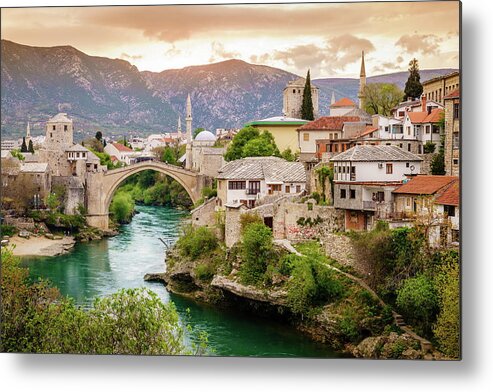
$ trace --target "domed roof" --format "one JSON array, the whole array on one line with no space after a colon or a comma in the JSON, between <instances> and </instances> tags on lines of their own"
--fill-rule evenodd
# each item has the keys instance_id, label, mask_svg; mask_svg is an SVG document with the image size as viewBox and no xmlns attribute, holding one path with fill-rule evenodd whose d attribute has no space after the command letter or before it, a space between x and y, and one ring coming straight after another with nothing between
<instances>
[{"instance_id":1,"label":"domed roof","mask_svg":"<svg viewBox=\"0 0 493 392\"><path fill-rule=\"evenodd\" d=\"M210 141L215 142L217 138L214 134L209 131L203 130L205 131L202 131L196 136L194 140L199 141Z\"/></svg>"}]
</instances>

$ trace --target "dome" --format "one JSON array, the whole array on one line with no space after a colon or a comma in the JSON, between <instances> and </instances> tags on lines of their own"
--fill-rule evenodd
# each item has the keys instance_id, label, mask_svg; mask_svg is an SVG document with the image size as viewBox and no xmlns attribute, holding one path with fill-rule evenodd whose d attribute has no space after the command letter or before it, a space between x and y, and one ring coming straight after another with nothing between
<instances>
[{"instance_id":1,"label":"dome","mask_svg":"<svg viewBox=\"0 0 493 392\"><path fill-rule=\"evenodd\" d=\"M197 141L208 141L215 142L217 139L215 135L209 131L203 130L205 131L202 131L196 136L194 140Z\"/></svg>"}]
</instances>

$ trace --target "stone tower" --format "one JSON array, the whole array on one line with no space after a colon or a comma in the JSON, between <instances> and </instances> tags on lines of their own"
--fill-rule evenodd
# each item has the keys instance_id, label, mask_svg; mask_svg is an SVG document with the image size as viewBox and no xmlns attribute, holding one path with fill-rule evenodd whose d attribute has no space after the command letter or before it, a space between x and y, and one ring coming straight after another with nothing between
<instances>
[{"instance_id":1,"label":"stone tower","mask_svg":"<svg viewBox=\"0 0 493 392\"><path fill-rule=\"evenodd\" d=\"M192 167L192 111L190 94L188 94L186 105L186 138L187 142L186 149L186 163L185 168L190 170Z\"/></svg>"},{"instance_id":2,"label":"stone tower","mask_svg":"<svg viewBox=\"0 0 493 392\"><path fill-rule=\"evenodd\" d=\"M59 113L47 121L46 126L46 136L44 144L46 149L49 150L65 151L65 150L73 145L73 124L72 119L68 118L67 113Z\"/></svg>"},{"instance_id":3,"label":"stone tower","mask_svg":"<svg viewBox=\"0 0 493 392\"><path fill-rule=\"evenodd\" d=\"M293 81L288 82L283 92L283 115L287 117L297 118L301 118L301 110L303 99L303 91L305 86L306 80L305 78L300 78ZM311 91L314 117L317 118L319 111L319 88L311 84Z\"/></svg>"},{"instance_id":4,"label":"stone tower","mask_svg":"<svg viewBox=\"0 0 493 392\"><path fill-rule=\"evenodd\" d=\"M335 94L336 93L332 92L331 101L330 105L331 103L331 105L335 103L336 102L335 98Z\"/></svg>"},{"instance_id":5,"label":"stone tower","mask_svg":"<svg viewBox=\"0 0 493 392\"><path fill-rule=\"evenodd\" d=\"M361 65L360 76L360 82L358 95L359 103L359 108L364 110L365 104L365 97L366 77L365 67L364 56L364 51L362 51Z\"/></svg>"}]
</instances>

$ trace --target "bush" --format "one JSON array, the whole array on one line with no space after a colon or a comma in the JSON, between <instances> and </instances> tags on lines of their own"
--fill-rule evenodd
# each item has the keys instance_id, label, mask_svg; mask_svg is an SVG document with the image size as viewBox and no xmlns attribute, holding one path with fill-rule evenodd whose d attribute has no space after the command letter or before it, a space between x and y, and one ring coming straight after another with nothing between
<instances>
[{"instance_id":1,"label":"bush","mask_svg":"<svg viewBox=\"0 0 493 392\"><path fill-rule=\"evenodd\" d=\"M213 277L215 273L215 269L211 263L201 263L196 266L194 272L198 279L204 281L210 281Z\"/></svg>"},{"instance_id":2,"label":"bush","mask_svg":"<svg viewBox=\"0 0 493 392\"><path fill-rule=\"evenodd\" d=\"M431 322L435 319L438 303L437 294L431 279L422 275L404 280L402 288L398 290L396 302L398 309L401 311L405 318L414 323L424 332L431 326Z\"/></svg>"},{"instance_id":3,"label":"bush","mask_svg":"<svg viewBox=\"0 0 493 392\"><path fill-rule=\"evenodd\" d=\"M112 213L115 220L119 223L129 223L133 215L135 206L134 202L130 194L123 192L118 192L115 196L112 201L110 207L110 213Z\"/></svg>"},{"instance_id":4,"label":"bush","mask_svg":"<svg viewBox=\"0 0 493 392\"><path fill-rule=\"evenodd\" d=\"M206 227L200 227L196 228L189 226L184 229L182 236L177 240L177 247L182 255L189 257L193 260L197 259L200 256L209 253L218 247L218 240L213 231Z\"/></svg>"},{"instance_id":5,"label":"bush","mask_svg":"<svg viewBox=\"0 0 493 392\"><path fill-rule=\"evenodd\" d=\"M242 263L240 269L240 276L243 283L248 284L257 284L261 282L267 269L267 262L272 254L273 250L273 238L271 229L261 223L252 223L245 227L242 237Z\"/></svg>"},{"instance_id":6,"label":"bush","mask_svg":"<svg viewBox=\"0 0 493 392\"><path fill-rule=\"evenodd\" d=\"M309 260L299 257L296 258L292 271L292 276L289 282L287 299L290 308L294 313L302 315L307 314L311 307L315 296L317 292L317 285L312 270L311 266L307 261Z\"/></svg>"},{"instance_id":7,"label":"bush","mask_svg":"<svg viewBox=\"0 0 493 392\"><path fill-rule=\"evenodd\" d=\"M9 225L1 224L0 229L0 235L3 236L8 236L10 237L16 234L18 230L17 230L15 226Z\"/></svg>"},{"instance_id":8,"label":"bush","mask_svg":"<svg viewBox=\"0 0 493 392\"><path fill-rule=\"evenodd\" d=\"M435 152L436 144L430 141L428 141L424 144L423 149L424 153L426 154L430 153L434 153Z\"/></svg>"},{"instance_id":9,"label":"bush","mask_svg":"<svg viewBox=\"0 0 493 392\"><path fill-rule=\"evenodd\" d=\"M240 219L241 233L244 233L245 229L251 224L255 223L258 224L263 224L263 220L262 219L258 214L252 213L245 213L240 215Z\"/></svg>"},{"instance_id":10,"label":"bush","mask_svg":"<svg viewBox=\"0 0 493 392\"><path fill-rule=\"evenodd\" d=\"M202 190L202 196L204 199L208 199L217 196L217 190L209 187L204 187Z\"/></svg>"}]
</instances>

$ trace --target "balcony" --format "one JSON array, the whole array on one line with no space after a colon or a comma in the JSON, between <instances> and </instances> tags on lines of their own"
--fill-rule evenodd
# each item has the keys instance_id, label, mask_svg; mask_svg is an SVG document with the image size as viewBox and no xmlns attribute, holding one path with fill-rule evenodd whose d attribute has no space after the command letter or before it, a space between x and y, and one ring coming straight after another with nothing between
<instances>
[{"instance_id":1,"label":"balcony","mask_svg":"<svg viewBox=\"0 0 493 392\"><path fill-rule=\"evenodd\" d=\"M249 188L247 189L246 190L246 194L249 195L255 195L259 193L260 193L260 189L254 188Z\"/></svg>"},{"instance_id":2,"label":"balcony","mask_svg":"<svg viewBox=\"0 0 493 392\"><path fill-rule=\"evenodd\" d=\"M366 210L375 210L376 203L374 202L376 201L363 201L363 209Z\"/></svg>"}]
</instances>

